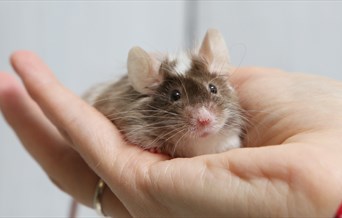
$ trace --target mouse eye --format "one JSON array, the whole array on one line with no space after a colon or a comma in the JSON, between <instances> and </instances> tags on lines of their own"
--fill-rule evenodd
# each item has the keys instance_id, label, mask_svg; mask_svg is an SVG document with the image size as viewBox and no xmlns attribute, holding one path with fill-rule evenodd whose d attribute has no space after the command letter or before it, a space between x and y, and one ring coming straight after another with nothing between
<instances>
[{"instance_id":1,"label":"mouse eye","mask_svg":"<svg viewBox=\"0 0 342 218\"><path fill-rule=\"evenodd\" d=\"M209 89L211 93L216 94L217 94L217 90L216 86L212 85L214 84L209 84Z\"/></svg>"},{"instance_id":2,"label":"mouse eye","mask_svg":"<svg viewBox=\"0 0 342 218\"><path fill-rule=\"evenodd\" d=\"M180 99L181 98L181 94L180 91L177 90L173 90L171 93L170 97L172 101L176 101Z\"/></svg>"}]
</instances>

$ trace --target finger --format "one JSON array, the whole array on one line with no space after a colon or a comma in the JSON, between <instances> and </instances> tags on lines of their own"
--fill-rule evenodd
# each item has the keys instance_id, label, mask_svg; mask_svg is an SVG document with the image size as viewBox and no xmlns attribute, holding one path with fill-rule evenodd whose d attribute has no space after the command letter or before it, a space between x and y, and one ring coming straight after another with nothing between
<instances>
[{"instance_id":1,"label":"finger","mask_svg":"<svg viewBox=\"0 0 342 218\"><path fill-rule=\"evenodd\" d=\"M78 201L88 206L92 207L92 202L95 188L98 178L77 153L67 145L66 141L62 138L56 129L44 115L38 106L31 99L21 85L11 76L4 73L0 73L0 107L7 121L12 127L22 142L25 147L29 152L40 164L48 174L49 176L61 189L75 197ZM104 210L115 209L116 214L128 215L127 211L119 200L109 191L105 195L103 200Z\"/></svg>"},{"instance_id":2,"label":"finger","mask_svg":"<svg viewBox=\"0 0 342 218\"><path fill-rule=\"evenodd\" d=\"M127 184L127 181L134 181L137 172L144 173L143 168L152 163L166 158L165 156L152 154L143 151L135 146L128 146L122 139L117 129L113 126L111 122L93 108L88 105L78 97L74 95L59 83L48 68L37 56L29 52L17 52L11 58L12 64L19 75L22 79L29 93L49 119L57 126L68 134L73 143L71 145L77 150L92 169L97 172L116 193L122 193L122 184ZM140 175L142 179L145 177Z\"/></svg>"},{"instance_id":3,"label":"finger","mask_svg":"<svg viewBox=\"0 0 342 218\"><path fill-rule=\"evenodd\" d=\"M62 146L66 142L60 136L52 124L44 116L37 105L32 101L23 88L12 76L4 73L0 73L0 106L7 121L16 132L20 139L26 147L25 147L34 157L39 158L39 161L43 163L45 168L52 168L53 166L50 162L50 157L59 156L59 152L68 147L66 146ZM57 146L57 144L61 146Z\"/></svg>"}]
</instances>

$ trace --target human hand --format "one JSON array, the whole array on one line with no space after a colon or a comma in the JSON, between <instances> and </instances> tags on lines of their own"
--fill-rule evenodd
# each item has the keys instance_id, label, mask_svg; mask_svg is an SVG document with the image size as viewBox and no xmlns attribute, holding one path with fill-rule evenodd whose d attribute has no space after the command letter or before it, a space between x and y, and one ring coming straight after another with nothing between
<instances>
[{"instance_id":1,"label":"human hand","mask_svg":"<svg viewBox=\"0 0 342 218\"><path fill-rule=\"evenodd\" d=\"M247 148L232 150L224 153L187 158L170 159L165 156L144 151L137 147L125 144L114 126L98 112L63 87L54 77L48 68L34 55L28 52L18 52L12 56L12 64L24 83L26 90L7 74L0 74L0 106L6 118L26 148L41 165L50 177L60 188L88 206L91 205L94 188L99 176L105 181L111 191L106 190L102 203L106 214L116 216L229 216L237 217L332 216L341 200L342 192L342 157L342 147L340 143L342 136L342 87L341 83L319 77L291 74L272 69L248 68L237 69L231 78L240 96L242 107L250 114L251 122L245 142ZM60 135L55 126L63 133L64 137Z\"/></svg>"}]
</instances>

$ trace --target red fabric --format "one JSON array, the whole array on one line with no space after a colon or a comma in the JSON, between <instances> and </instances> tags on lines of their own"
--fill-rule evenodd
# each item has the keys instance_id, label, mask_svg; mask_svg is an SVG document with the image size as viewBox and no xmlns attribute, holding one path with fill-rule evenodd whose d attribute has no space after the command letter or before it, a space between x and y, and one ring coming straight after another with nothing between
<instances>
[{"instance_id":1,"label":"red fabric","mask_svg":"<svg viewBox=\"0 0 342 218\"><path fill-rule=\"evenodd\" d=\"M342 218L342 204L341 202L339 209L338 209L336 214L335 217L336 218Z\"/></svg>"}]
</instances>

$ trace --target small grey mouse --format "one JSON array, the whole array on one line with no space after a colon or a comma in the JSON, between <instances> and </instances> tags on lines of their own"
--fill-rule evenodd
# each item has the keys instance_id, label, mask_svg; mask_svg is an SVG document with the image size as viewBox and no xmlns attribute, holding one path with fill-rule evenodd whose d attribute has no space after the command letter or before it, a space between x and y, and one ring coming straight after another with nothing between
<instances>
[{"instance_id":1,"label":"small grey mouse","mask_svg":"<svg viewBox=\"0 0 342 218\"><path fill-rule=\"evenodd\" d=\"M229 82L230 68L228 53L223 37L218 30L209 29L200 47L194 51L183 52L173 55L169 54L160 56L148 53L139 47L134 47L129 51L127 63L128 73L118 81L105 83L91 89L85 95L86 100L109 119L121 132L127 141L148 150L162 152L174 157L190 157L205 154L222 152L235 148L241 147L241 139L243 134L244 118L235 90Z\"/></svg>"}]
</instances>

